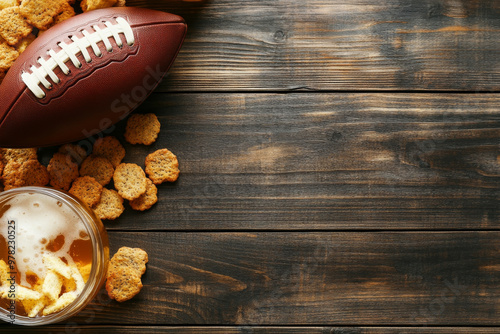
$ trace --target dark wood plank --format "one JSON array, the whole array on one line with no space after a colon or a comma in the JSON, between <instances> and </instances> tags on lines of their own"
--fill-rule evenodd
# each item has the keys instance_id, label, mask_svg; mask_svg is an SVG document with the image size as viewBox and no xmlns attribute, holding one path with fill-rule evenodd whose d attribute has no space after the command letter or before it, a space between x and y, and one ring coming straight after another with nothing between
<instances>
[{"instance_id":1,"label":"dark wood plank","mask_svg":"<svg viewBox=\"0 0 500 334\"><path fill-rule=\"evenodd\" d=\"M148 270L143 277L144 287L140 294L128 302L120 303L109 300L105 292L91 305L71 321L79 324L150 325L182 324L201 325L311 325L326 324L334 326L368 324L373 325L420 326L447 325L464 326L481 325L500 326L497 309L500 304L499 277L500 248L499 244L500 232L451 232L447 233L407 232L314 233L310 232L226 233L110 232L111 254L123 245L144 248L149 254Z\"/></svg>"},{"instance_id":2,"label":"dark wood plank","mask_svg":"<svg viewBox=\"0 0 500 334\"><path fill-rule=\"evenodd\" d=\"M39 333L68 331L82 334L105 333L149 334L158 333L171 333L182 334L186 333L201 334L274 334L305 334L303 333L313 334L399 334L403 333L408 334L473 334L477 333L486 334L491 334L500 333L500 328L454 327L445 328L439 327L418 328L410 327L280 327L264 326L260 327L244 326L226 326L222 327L208 326L173 326L169 327L163 326L87 326L78 328L74 328L70 325L66 326L48 326L41 328L30 328L29 333ZM15 333L28 332L26 328L18 328L10 327L8 332Z\"/></svg>"},{"instance_id":3,"label":"dark wood plank","mask_svg":"<svg viewBox=\"0 0 500 334\"><path fill-rule=\"evenodd\" d=\"M488 94L309 94L154 94L137 112L156 112L163 126L158 141L150 147L127 145L127 160L142 165L147 154L159 148L167 147L177 154L180 161L181 175L177 183L159 186L159 203L148 212L134 212L129 208L119 220L107 224L108 229L144 230L297 229L496 229L500 227L499 201L500 188L499 139L500 135L499 96ZM124 124L119 124L114 134L121 136Z\"/></svg>"},{"instance_id":4,"label":"dark wood plank","mask_svg":"<svg viewBox=\"0 0 500 334\"><path fill-rule=\"evenodd\" d=\"M244 334L256 333L291 334L301 334L305 333L316 334L337 334L337 329L325 327L262 327L240 326L226 326L222 327L210 326L143 326L93 326L73 327L74 324L67 324L69 325L49 326L42 328L35 328L28 331L24 328L15 328L12 326L9 327L9 333L46 333L47 331L62 332L65 330L75 331L80 334L106 333L110 334L114 333L141 334L166 333L187 334Z\"/></svg>"},{"instance_id":5,"label":"dark wood plank","mask_svg":"<svg viewBox=\"0 0 500 334\"><path fill-rule=\"evenodd\" d=\"M147 7L177 13L185 17L189 25L188 37L169 77L161 87L161 91L226 90L350 90L367 89L380 90L407 89L444 90L500 90L500 48L497 37L500 30L500 6L496 0L447 1L382 0L377 2L332 0L307 0L296 2L285 0L267 0L242 2L230 0L210 0L200 3L189 3L178 1L128 0L128 5Z\"/></svg>"}]
</instances>

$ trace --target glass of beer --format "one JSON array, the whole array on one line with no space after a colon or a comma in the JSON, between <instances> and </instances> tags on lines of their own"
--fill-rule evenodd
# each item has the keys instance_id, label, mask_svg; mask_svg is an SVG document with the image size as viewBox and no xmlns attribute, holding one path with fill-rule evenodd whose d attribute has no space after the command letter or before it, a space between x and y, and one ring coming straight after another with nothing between
<instances>
[{"instance_id":1,"label":"glass of beer","mask_svg":"<svg viewBox=\"0 0 500 334\"><path fill-rule=\"evenodd\" d=\"M90 208L75 197L68 193L45 187L23 187L0 193L0 319L12 324L33 326L60 322L76 314L92 301L104 283L109 259L109 249L107 233L102 223Z\"/></svg>"}]
</instances>

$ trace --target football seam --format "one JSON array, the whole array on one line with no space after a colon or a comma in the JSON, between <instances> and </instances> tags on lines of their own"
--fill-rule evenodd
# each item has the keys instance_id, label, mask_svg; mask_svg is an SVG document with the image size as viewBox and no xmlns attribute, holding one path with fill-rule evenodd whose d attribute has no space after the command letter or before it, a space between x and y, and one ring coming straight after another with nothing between
<instances>
[{"instance_id":1,"label":"football seam","mask_svg":"<svg viewBox=\"0 0 500 334\"><path fill-rule=\"evenodd\" d=\"M39 65L35 64L21 74L21 79L31 91L38 99L44 98L47 93L43 90L41 86L48 90L52 88L54 82L56 84L60 83L60 78L53 70L60 69L67 77L71 71L66 64L71 62L77 70L83 67L82 63L77 56L79 55L88 63L92 62L92 58L88 49L91 48L94 56L101 57L103 52L97 43L103 43L108 53L114 50L109 40L114 40L117 45L120 49L124 46L120 35L124 35L128 46L132 46L135 42L135 37L131 25L122 17L115 17L115 24L108 20L102 23L107 27L103 29L96 24L89 26L94 32L89 32L88 28L79 30L84 37L79 37L75 35L66 35L72 42L68 44L62 40L55 44L60 48L57 52L52 48L46 51L50 57L38 57L35 62ZM47 79L51 78L52 83Z\"/></svg>"}]
</instances>

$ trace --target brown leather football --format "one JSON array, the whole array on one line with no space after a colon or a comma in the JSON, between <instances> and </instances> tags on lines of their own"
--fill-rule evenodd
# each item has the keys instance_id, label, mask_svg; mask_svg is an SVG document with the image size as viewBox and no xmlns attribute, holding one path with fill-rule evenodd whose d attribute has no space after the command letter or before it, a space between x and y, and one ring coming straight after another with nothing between
<instances>
[{"instance_id":1,"label":"brown leather football","mask_svg":"<svg viewBox=\"0 0 500 334\"><path fill-rule=\"evenodd\" d=\"M97 10L78 15L51 28L35 40L20 56L9 70L0 87L0 146L10 148L52 146L75 141L97 134L122 119L143 102L159 83L172 64L178 53L185 37L187 26L181 17L163 12L140 8L124 7Z\"/></svg>"}]
</instances>

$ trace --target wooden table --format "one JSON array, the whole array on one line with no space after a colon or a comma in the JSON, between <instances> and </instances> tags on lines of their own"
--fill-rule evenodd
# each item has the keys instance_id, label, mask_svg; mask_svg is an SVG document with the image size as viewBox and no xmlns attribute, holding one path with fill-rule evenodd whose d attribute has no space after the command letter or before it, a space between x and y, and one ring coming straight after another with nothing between
<instances>
[{"instance_id":1,"label":"wooden table","mask_svg":"<svg viewBox=\"0 0 500 334\"><path fill-rule=\"evenodd\" d=\"M144 214L128 209L118 221L107 222L112 254L121 246L140 247L148 251L150 260L141 293L126 303L111 302L103 292L87 309L67 323L28 331L32 333L61 330L73 333L329 333L334 334L423 333L500 333L500 157L500 2L496 0L259 0L208 0L204 2L149 1L129 0L128 4L179 13L189 24L187 39L168 77L137 112L158 114L163 129L157 142L150 147L126 145L128 161L143 165L146 154L165 146L178 155L182 173L177 183L159 186L160 203ZM114 133L121 138L123 123Z\"/></svg>"}]
</instances>

